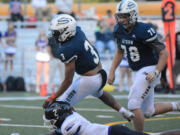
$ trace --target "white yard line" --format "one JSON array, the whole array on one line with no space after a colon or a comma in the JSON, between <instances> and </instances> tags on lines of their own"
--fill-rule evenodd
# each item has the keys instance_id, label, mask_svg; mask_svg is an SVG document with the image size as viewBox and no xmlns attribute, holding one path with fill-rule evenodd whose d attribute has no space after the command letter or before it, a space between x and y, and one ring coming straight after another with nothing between
<instances>
[{"instance_id":1,"label":"white yard line","mask_svg":"<svg viewBox=\"0 0 180 135\"><path fill-rule=\"evenodd\" d=\"M35 109L42 110L42 107L38 106L31 106L17 105L0 105L1 108L8 108L23 109ZM88 108L74 108L78 111L88 111L99 112L97 111L102 112L116 112L112 109L102 109Z\"/></svg>"},{"instance_id":2,"label":"white yard line","mask_svg":"<svg viewBox=\"0 0 180 135\"><path fill-rule=\"evenodd\" d=\"M0 126L9 127L23 127L36 128L49 128L47 126L41 125L30 125L16 124L0 124Z\"/></svg>"},{"instance_id":3,"label":"white yard line","mask_svg":"<svg viewBox=\"0 0 180 135\"><path fill-rule=\"evenodd\" d=\"M25 100L30 101L39 100L43 100L47 98L48 97L35 96L33 97L0 97L0 101L14 101ZM170 95L172 94L157 94L156 93L155 98L180 98L180 94ZM128 97L128 95L112 95L117 99L127 99ZM88 96L84 99L93 99L96 97Z\"/></svg>"},{"instance_id":4,"label":"white yard line","mask_svg":"<svg viewBox=\"0 0 180 135\"><path fill-rule=\"evenodd\" d=\"M1 118L0 116L0 121L11 121L11 119L7 118Z\"/></svg>"}]
</instances>

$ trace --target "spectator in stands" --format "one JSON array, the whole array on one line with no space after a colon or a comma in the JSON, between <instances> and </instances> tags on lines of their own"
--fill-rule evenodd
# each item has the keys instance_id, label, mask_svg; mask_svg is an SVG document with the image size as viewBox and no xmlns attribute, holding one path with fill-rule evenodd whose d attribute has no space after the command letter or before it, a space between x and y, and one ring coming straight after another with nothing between
<instances>
[{"instance_id":1,"label":"spectator in stands","mask_svg":"<svg viewBox=\"0 0 180 135\"><path fill-rule=\"evenodd\" d=\"M116 20L114 16L115 15L113 15L111 10L107 10L106 15L107 13L107 18L106 16L105 21L111 31L113 32L114 27L116 24Z\"/></svg>"},{"instance_id":2,"label":"spectator in stands","mask_svg":"<svg viewBox=\"0 0 180 135\"><path fill-rule=\"evenodd\" d=\"M21 20L19 21L24 21L23 15L23 11L21 5L21 1L19 0L10 0L9 5L9 13L11 17L11 19L10 20L14 22L18 21Z\"/></svg>"},{"instance_id":3,"label":"spectator in stands","mask_svg":"<svg viewBox=\"0 0 180 135\"><path fill-rule=\"evenodd\" d=\"M129 65L126 57L123 57L123 58L119 66L120 77L119 82L119 91L129 91L130 87L131 89L132 81L132 77L131 68L130 70ZM127 80L126 83L127 81L127 85L126 87L125 78L127 75Z\"/></svg>"},{"instance_id":4,"label":"spectator in stands","mask_svg":"<svg viewBox=\"0 0 180 135\"><path fill-rule=\"evenodd\" d=\"M31 3L34 9L35 17L36 17L38 21L48 20L49 21L52 19L51 8L47 8L47 0L32 0L32 2Z\"/></svg>"},{"instance_id":5,"label":"spectator in stands","mask_svg":"<svg viewBox=\"0 0 180 135\"><path fill-rule=\"evenodd\" d=\"M177 76L179 75L180 71L180 32L179 30L176 34L176 50L175 59L174 74L174 79L175 89L177 86Z\"/></svg>"},{"instance_id":6,"label":"spectator in stands","mask_svg":"<svg viewBox=\"0 0 180 135\"><path fill-rule=\"evenodd\" d=\"M49 36L48 41L48 45L50 46L51 52L51 63L50 68L51 66L50 73L50 83L49 83L52 87L51 89L53 90L55 86L55 76L57 71L59 72L61 81L64 79L64 73L65 69L64 65L58 58L59 54L58 56L58 51L59 45L55 39L53 38L55 37ZM51 92L53 92L52 90Z\"/></svg>"},{"instance_id":7,"label":"spectator in stands","mask_svg":"<svg viewBox=\"0 0 180 135\"><path fill-rule=\"evenodd\" d=\"M111 28L113 27L109 27L105 21L105 19L101 19L103 20L99 20L97 25L95 33L96 39L95 45L97 49L100 54L100 55L102 59L102 54L106 51L104 50L108 50L111 54L115 52L115 43L113 39L112 29Z\"/></svg>"},{"instance_id":8,"label":"spectator in stands","mask_svg":"<svg viewBox=\"0 0 180 135\"><path fill-rule=\"evenodd\" d=\"M36 55L36 66L37 70L36 75L36 93L39 93L40 91L41 76L42 68L44 71L44 81L46 86L48 85L49 81L49 75L50 61L49 63L50 59L50 53L49 55L50 50L48 45L48 41L45 31L45 29L41 29L39 35L39 36L35 44L36 52L37 52Z\"/></svg>"},{"instance_id":9,"label":"spectator in stands","mask_svg":"<svg viewBox=\"0 0 180 135\"><path fill-rule=\"evenodd\" d=\"M4 68L6 72L7 70L8 63L10 63L10 70L13 71L13 59L16 53L16 43L17 35L15 30L14 29L14 24L13 22L9 22L8 25L8 29L5 33L4 38L5 36L5 44L4 46L5 50L4 48L5 54L5 61Z\"/></svg>"},{"instance_id":10,"label":"spectator in stands","mask_svg":"<svg viewBox=\"0 0 180 135\"><path fill-rule=\"evenodd\" d=\"M73 11L73 0L55 0L55 3L57 14L68 14L74 17L75 18L76 18L75 15Z\"/></svg>"}]
</instances>

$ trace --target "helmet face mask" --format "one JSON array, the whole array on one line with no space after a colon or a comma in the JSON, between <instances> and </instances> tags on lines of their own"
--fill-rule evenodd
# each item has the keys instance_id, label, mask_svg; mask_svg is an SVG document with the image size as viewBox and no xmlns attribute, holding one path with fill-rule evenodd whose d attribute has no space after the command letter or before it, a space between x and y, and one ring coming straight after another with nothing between
<instances>
[{"instance_id":1,"label":"helmet face mask","mask_svg":"<svg viewBox=\"0 0 180 135\"><path fill-rule=\"evenodd\" d=\"M71 16L66 14L63 14L59 15L51 21L50 28L51 32L52 30L52 35L53 35L57 42L61 42L61 43L66 41L73 37L76 33L76 23L75 19Z\"/></svg>"},{"instance_id":2,"label":"helmet face mask","mask_svg":"<svg viewBox=\"0 0 180 135\"><path fill-rule=\"evenodd\" d=\"M46 119L45 115L43 115L44 125L45 126L47 126L49 130L49 131L53 131L57 129L57 126L54 124L58 121L56 119L52 119L50 120Z\"/></svg>"},{"instance_id":3,"label":"helmet face mask","mask_svg":"<svg viewBox=\"0 0 180 135\"><path fill-rule=\"evenodd\" d=\"M50 106L45 109L45 115L43 115L44 125L49 127L50 130L54 130L60 128L61 124L62 124L66 117L72 114L72 110L69 104L66 102L59 101L55 101L55 102L50 105Z\"/></svg>"},{"instance_id":4,"label":"helmet face mask","mask_svg":"<svg viewBox=\"0 0 180 135\"><path fill-rule=\"evenodd\" d=\"M126 29L127 29L134 25L138 18L138 8L136 2L135 2L132 0L122 0L117 6L116 12L115 15L116 18L118 23L122 24L122 26Z\"/></svg>"}]
</instances>

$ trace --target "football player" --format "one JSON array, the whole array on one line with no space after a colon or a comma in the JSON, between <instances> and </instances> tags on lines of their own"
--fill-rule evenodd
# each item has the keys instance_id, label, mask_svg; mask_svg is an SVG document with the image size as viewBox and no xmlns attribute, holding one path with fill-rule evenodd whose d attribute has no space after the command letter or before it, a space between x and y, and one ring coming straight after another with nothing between
<instances>
[{"instance_id":1,"label":"football player","mask_svg":"<svg viewBox=\"0 0 180 135\"><path fill-rule=\"evenodd\" d=\"M148 135L148 134L141 132L131 130L128 128L124 126L120 125L116 125L110 126L94 123L92 123L78 113L73 111L69 104L66 102L58 101L54 101L50 106L45 109L45 115L43 115L44 124L54 131L46 135ZM180 131L176 130L172 131L164 132L161 134L158 135L179 135Z\"/></svg>"},{"instance_id":2,"label":"football player","mask_svg":"<svg viewBox=\"0 0 180 135\"><path fill-rule=\"evenodd\" d=\"M59 48L57 52L60 60L65 64L65 78L59 88L57 92L46 99L43 105L44 108L48 107L54 100L63 101L67 102L72 106L87 96L90 95L97 97L105 103L122 114L126 119L130 120L134 117L133 113L120 106L113 97L112 95L107 92L103 91L102 87L103 88L106 82L107 78L106 72L102 68L98 53L94 47L88 40L85 35L81 28L77 26L74 18L69 15L65 14L61 14L52 20L50 26L50 30L52 31L52 35L59 44ZM73 78L75 73L79 74L81 76L73 82Z\"/></svg>"},{"instance_id":3,"label":"football player","mask_svg":"<svg viewBox=\"0 0 180 135\"><path fill-rule=\"evenodd\" d=\"M132 111L136 116L133 120L134 127L138 131L143 131L144 127L144 116L148 118L155 115L172 111L180 111L180 102L164 103L154 103L154 88L160 80L160 73L163 69L166 63L168 57L168 53L164 45L157 39L157 34L152 25L140 22L137 22L138 18L138 6L134 0L122 0L117 6L115 15L117 20L117 24L114 29L114 36L117 43L117 49L110 70L108 78L108 83L113 84L115 77L115 71L117 67L121 61L123 57L123 55L127 57L130 68L133 70L134 76L133 80L133 84L130 91L128 99L128 109Z\"/></svg>"}]
</instances>

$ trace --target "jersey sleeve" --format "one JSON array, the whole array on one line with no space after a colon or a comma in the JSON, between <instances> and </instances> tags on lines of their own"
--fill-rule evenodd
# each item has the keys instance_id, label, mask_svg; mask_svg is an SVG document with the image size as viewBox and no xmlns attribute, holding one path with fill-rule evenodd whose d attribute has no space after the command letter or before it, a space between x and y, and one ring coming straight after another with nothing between
<instances>
[{"instance_id":1,"label":"jersey sleeve","mask_svg":"<svg viewBox=\"0 0 180 135\"><path fill-rule=\"evenodd\" d=\"M154 51L158 53L165 48L165 45L161 42L159 41L157 32L155 30L152 25L149 24L149 26L148 24L144 32L145 41L144 42L152 48L154 49L152 50L156 50Z\"/></svg>"},{"instance_id":2,"label":"jersey sleeve","mask_svg":"<svg viewBox=\"0 0 180 135\"><path fill-rule=\"evenodd\" d=\"M143 39L145 43L148 43L156 41L158 37L157 36L157 32L156 31L151 24L150 24L146 25L146 26L143 33L144 37L144 39Z\"/></svg>"},{"instance_id":3,"label":"jersey sleeve","mask_svg":"<svg viewBox=\"0 0 180 135\"><path fill-rule=\"evenodd\" d=\"M62 48L64 49L60 49L59 59L64 63L66 63L66 64L71 62L73 60L78 58L78 56L76 52L71 48L67 49L69 48Z\"/></svg>"}]
</instances>

